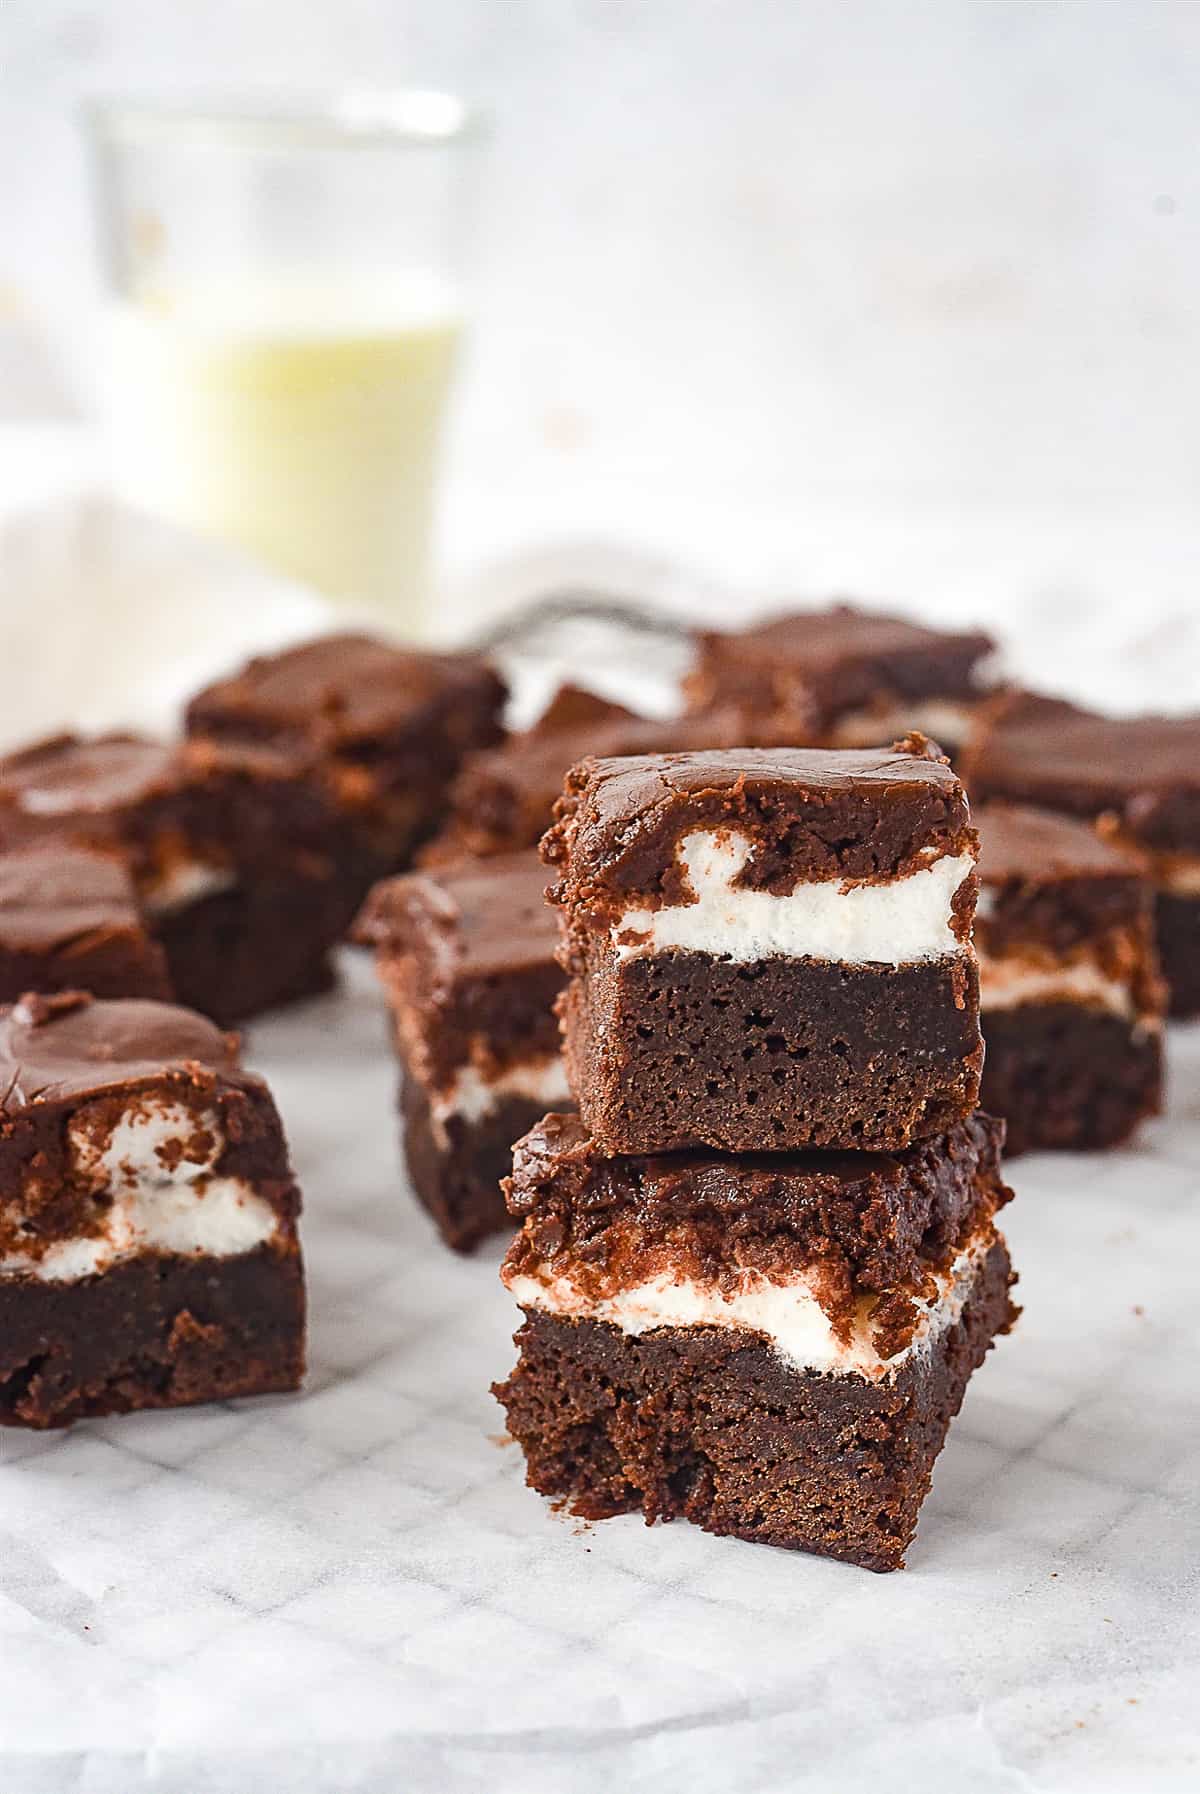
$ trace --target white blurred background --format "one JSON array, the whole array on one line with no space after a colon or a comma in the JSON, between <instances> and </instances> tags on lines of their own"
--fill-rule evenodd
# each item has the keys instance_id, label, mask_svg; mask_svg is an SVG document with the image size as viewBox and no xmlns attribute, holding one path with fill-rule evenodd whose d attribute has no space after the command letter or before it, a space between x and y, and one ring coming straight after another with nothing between
<instances>
[{"instance_id":1,"label":"white blurred background","mask_svg":"<svg viewBox=\"0 0 1200 1794\"><path fill-rule=\"evenodd\" d=\"M471 350L456 402L441 537L450 604L465 617L498 603L536 568L557 568L556 545L604 541L758 594L836 589L1011 625L1053 610L1053 653L1075 657L1195 624L1200 446L1200 6L1188 0L366 0L4 0L0 28L0 413L25 420L17 486L42 479L40 415L89 405L91 254L84 164L72 112L84 92L188 86L318 88L343 83L449 85L486 104L495 116ZM1178 649L1160 657L1176 679L1194 687L1195 633L1182 671ZM517 556L508 585L497 563Z\"/></svg>"}]
</instances>

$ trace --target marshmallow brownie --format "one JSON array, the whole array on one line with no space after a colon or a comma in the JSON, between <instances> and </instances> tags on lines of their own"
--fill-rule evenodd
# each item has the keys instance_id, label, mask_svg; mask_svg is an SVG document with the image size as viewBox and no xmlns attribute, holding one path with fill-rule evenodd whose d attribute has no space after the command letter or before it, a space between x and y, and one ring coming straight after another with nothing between
<instances>
[{"instance_id":1,"label":"marshmallow brownie","mask_svg":"<svg viewBox=\"0 0 1200 1794\"><path fill-rule=\"evenodd\" d=\"M537 724L493 749L473 755L467 761L452 790L450 816L444 831L425 849L424 864L451 863L466 856L479 857L534 847L550 824L568 769L589 754L601 757L735 746L746 742L791 744L803 738L785 718L758 719L757 726L739 712L727 710L700 717L648 719L586 691L564 686Z\"/></svg>"},{"instance_id":2,"label":"marshmallow brownie","mask_svg":"<svg viewBox=\"0 0 1200 1794\"><path fill-rule=\"evenodd\" d=\"M11 1004L29 990L45 993L83 989L98 996L166 999L171 995L162 948L149 936L138 907L131 875L120 857L49 839L0 853L0 1004Z\"/></svg>"},{"instance_id":3,"label":"marshmallow brownie","mask_svg":"<svg viewBox=\"0 0 1200 1794\"><path fill-rule=\"evenodd\" d=\"M1143 856L1154 882L1157 943L1173 1016L1200 1015L1200 715L1105 717L1060 700L1016 692L998 700L984 712L964 754L964 775L976 799L995 797L1051 809L1096 822L1111 840Z\"/></svg>"},{"instance_id":4,"label":"marshmallow brownie","mask_svg":"<svg viewBox=\"0 0 1200 1794\"><path fill-rule=\"evenodd\" d=\"M362 634L339 634L316 639L284 652L252 660L239 672L199 693L187 707L188 734L229 743L266 745L302 758L354 819L356 908L376 878L406 868L416 846L439 826L447 805L450 785L465 755L501 740L506 686L489 661L475 654L408 650Z\"/></svg>"},{"instance_id":5,"label":"marshmallow brownie","mask_svg":"<svg viewBox=\"0 0 1200 1794\"><path fill-rule=\"evenodd\" d=\"M923 627L898 617L839 604L824 610L783 615L736 633L702 632L696 638L696 662L685 684L690 706L698 711L732 703L758 714L780 709L804 721L806 738L830 746L876 745L918 729L952 750L964 739L979 703L989 690L985 663L995 650L991 637L979 631L948 632Z\"/></svg>"},{"instance_id":6,"label":"marshmallow brownie","mask_svg":"<svg viewBox=\"0 0 1200 1794\"><path fill-rule=\"evenodd\" d=\"M85 739L65 734L0 760L0 849L61 837L116 854L129 869L146 923L164 951L175 997L224 1023L251 1016L265 1008L325 988L332 980L330 952L353 916L354 896L341 873L349 834L344 818L293 762L269 751L196 744L166 744L124 734Z\"/></svg>"},{"instance_id":7,"label":"marshmallow brownie","mask_svg":"<svg viewBox=\"0 0 1200 1794\"><path fill-rule=\"evenodd\" d=\"M976 888L976 842L961 781L920 736L889 750L754 750L587 760L572 771L542 855L559 873L550 895L561 911L562 961L571 978L561 1008L570 1088L599 1149L609 1152L678 1150L703 1145L731 1152L837 1146L889 1150L943 1131L975 1106L982 1058L976 966L969 939Z\"/></svg>"},{"instance_id":8,"label":"marshmallow brownie","mask_svg":"<svg viewBox=\"0 0 1200 1794\"><path fill-rule=\"evenodd\" d=\"M276 1108L264 1083L239 1068L234 1041L193 1011L136 999L100 1001L79 993L26 997L0 1017L0 1423L46 1427L96 1415L294 1389L304 1370L304 1281L296 1225L300 1202Z\"/></svg>"},{"instance_id":9,"label":"marshmallow brownie","mask_svg":"<svg viewBox=\"0 0 1200 1794\"><path fill-rule=\"evenodd\" d=\"M648 1522L683 1516L712 1532L832 1556L879 1571L901 1567L945 1432L990 1344L1014 1319L1009 1258L993 1216L1010 1195L998 1172L1002 1124L978 1114L899 1154L601 1156L578 1118L549 1115L515 1150L508 1206L522 1225L501 1274L525 1316L514 1373L494 1389L526 1458L528 1484L588 1519L641 1510Z\"/></svg>"},{"instance_id":10,"label":"marshmallow brownie","mask_svg":"<svg viewBox=\"0 0 1200 1794\"><path fill-rule=\"evenodd\" d=\"M1117 1145L1161 1105L1163 992L1154 941L1152 888L1141 865L1081 823L1053 813L995 802L974 811L981 842L980 889L974 931L986 1052L981 1091L983 1107L1007 1120L1007 1151L1061 1148L1087 1150Z\"/></svg>"},{"instance_id":11,"label":"marshmallow brownie","mask_svg":"<svg viewBox=\"0 0 1200 1794\"><path fill-rule=\"evenodd\" d=\"M511 1144L549 1109L570 1104L554 1005L564 978L555 958L557 923L544 898L546 873L534 851L445 870L398 877L375 888L355 932L376 948L379 975L388 998L401 1068L401 1104L405 1150L411 1182L447 1244L464 1252L495 1231L510 1227L499 1182L511 1169Z\"/></svg>"}]
</instances>

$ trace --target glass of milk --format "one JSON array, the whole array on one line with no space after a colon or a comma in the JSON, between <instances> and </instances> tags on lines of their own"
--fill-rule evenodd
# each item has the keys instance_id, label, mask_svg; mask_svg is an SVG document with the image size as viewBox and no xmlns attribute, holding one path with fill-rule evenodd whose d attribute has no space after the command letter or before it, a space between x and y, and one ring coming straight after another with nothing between
<instances>
[{"instance_id":1,"label":"glass of milk","mask_svg":"<svg viewBox=\"0 0 1200 1794\"><path fill-rule=\"evenodd\" d=\"M426 602L439 440L461 332L464 256L469 244L480 121L453 95L417 91L388 95L346 95L328 105L239 108L111 103L91 109L98 214L108 300L104 378L114 480L120 495L143 508L226 539L404 636L420 635Z\"/></svg>"}]
</instances>

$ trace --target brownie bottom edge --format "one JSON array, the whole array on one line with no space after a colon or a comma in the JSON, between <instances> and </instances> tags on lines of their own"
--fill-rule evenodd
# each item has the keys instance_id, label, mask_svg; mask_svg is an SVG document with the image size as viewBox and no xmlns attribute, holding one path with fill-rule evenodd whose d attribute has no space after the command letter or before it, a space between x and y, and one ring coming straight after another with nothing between
<instances>
[{"instance_id":1,"label":"brownie bottom edge","mask_svg":"<svg viewBox=\"0 0 1200 1794\"><path fill-rule=\"evenodd\" d=\"M998 1237L981 1266L974 1289L957 1323L887 1381L799 1372L785 1364L760 1337L716 1328L665 1328L634 1337L603 1321L565 1319L530 1309L516 1337L520 1360L511 1376L492 1390L507 1412L509 1430L525 1452L528 1484L543 1495L564 1498L572 1513L589 1520L640 1510L649 1523L684 1517L713 1533L828 1556L879 1572L902 1567L949 1423L961 1405L967 1382L996 1337L1016 1319L1009 1293L1013 1280L1006 1244Z\"/></svg>"},{"instance_id":2,"label":"brownie bottom edge","mask_svg":"<svg viewBox=\"0 0 1200 1794\"><path fill-rule=\"evenodd\" d=\"M47 1282L28 1276L0 1278L0 1424L42 1428L63 1426L88 1417L295 1390L305 1370L305 1298L302 1262L298 1249L282 1251L266 1246L227 1259L148 1253L79 1281Z\"/></svg>"}]
</instances>

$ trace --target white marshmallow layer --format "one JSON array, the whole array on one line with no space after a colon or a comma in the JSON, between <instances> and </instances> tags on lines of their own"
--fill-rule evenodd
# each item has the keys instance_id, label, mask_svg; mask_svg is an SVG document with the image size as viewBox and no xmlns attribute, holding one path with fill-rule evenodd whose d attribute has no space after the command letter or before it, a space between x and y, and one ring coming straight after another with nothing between
<instances>
[{"instance_id":1,"label":"white marshmallow layer","mask_svg":"<svg viewBox=\"0 0 1200 1794\"><path fill-rule=\"evenodd\" d=\"M508 1096L520 1096L540 1104L548 1111L572 1103L561 1053L526 1059L490 1079L484 1077L473 1064L460 1067L452 1084L433 1096L430 1106L434 1121L443 1124L453 1117L476 1123L483 1120L498 1107L502 1099Z\"/></svg>"},{"instance_id":2,"label":"white marshmallow layer","mask_svg":"<svg viewBox=\"0 0 1200 1794\"><path fill-rule=\"evenodd\" d=\"M1014 1009L1022 1006L1073 1003L1099 1008L1131 1020L1136 1013L1131 984L1106 974L1094 960L1076 959L1056 965L1028 959L1016 954L992 957L975 945L979 968L981 1009L986 1013Z\"/></svg>"},{"instance_id":3,"label":"white marshmallow layer","mask_svg":"<svg viewBox=\"0 0 1200 1794\"><path fill-rule=\"evenodd\" d=\"M836 1374L855 1374L877 1382L893 1375L912 1357L926 1351L960 1317L992 1238L991 1234L971 1243L936 1280L936 1294L920 1304L921 1314L909 1345L890 1359L881 1358L874 1344L868 1318L869 1304L864 1304L847 1340L839 1336L809 1284L803 1279L780 1285L751 1270L742 1271L737 1287L727 1289L666 1273L597 1301L587 1297L567 1275L544 1279L525 1275L506 1276L507 1286L519 1305L564 1317L608 1322L633 1337L661 1327L710 1326L763 1334L779 1357L796 1370Z\"/></svg>"},{"instance_id":4,"label":"white marshmallow layer","mask_svg":"<svg viewBox=\"0 0 1200 1794\"><path fill-rule=\"evenodd\" d=\"M0 1273L31 1275L47 1282L69 1281L101 1273L123 1260L151 1250L174 1254L225 1257L246 1253L273 1238L279 1225L275 1210L241 1179L216 1176L212 1170L225 1145L214 1114L197 1115L180 1105L143 1099L123 1115L101 1149L83 1127L70 1125L67 1133L74 1169L93 1183L97 1196L109 1199L100 1231L57 1242L40 1256L17 1252L0 1259ZM179 1156L200 1131L207 1135L202 1163Z\"/></svg>"},{"instance_id":5,"label":"white marshmallow layer","mask_svg":"<svg viewBox=\"0 0 1200 1794\"><path fill-rule=\"evenodd\" d=\"M752 855L752 842L734 830L706 830L689 833L679 844L678 854L696 902L657 908L630 906L612 927L612 937L619 960L677 949L702 953L740 963L780 957L896 967L965 951L951 928L953 899L976 865L972 855L944 856L905 874L877 884L849 884L839 879L800 884L784 895L734 885Z\"/></svg>"}]
</instances>

